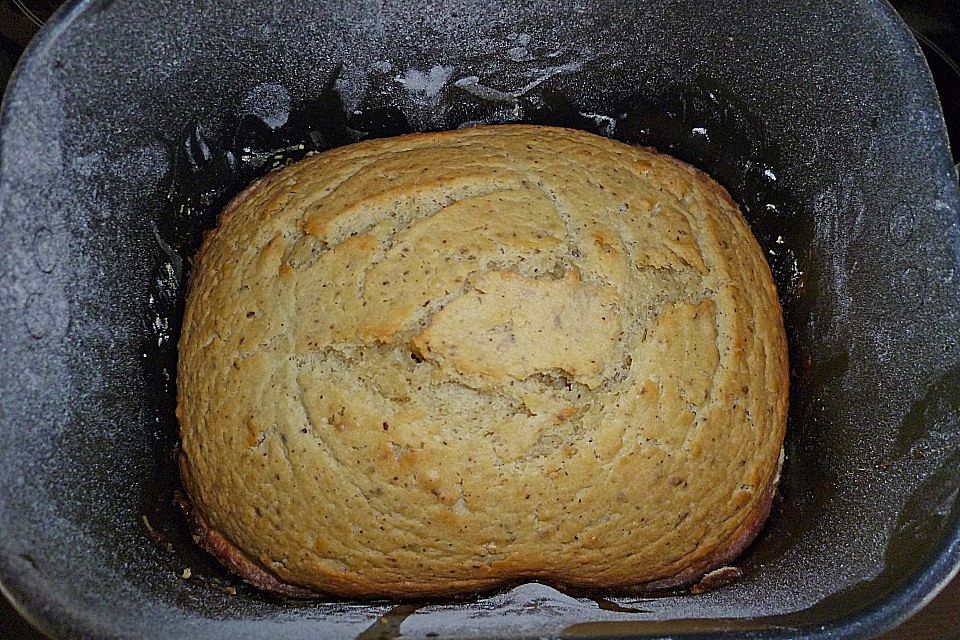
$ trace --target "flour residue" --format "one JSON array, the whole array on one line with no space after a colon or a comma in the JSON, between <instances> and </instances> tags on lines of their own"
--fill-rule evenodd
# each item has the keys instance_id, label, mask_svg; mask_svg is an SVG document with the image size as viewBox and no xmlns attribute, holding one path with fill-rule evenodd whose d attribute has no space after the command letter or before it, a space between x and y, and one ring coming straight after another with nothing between
<instances>
[{"instance_id":1,"label":"flour residue","mask_svg":"<svg viewBox=\"0 0 960 640\"><path fill-rule=\"evenodd\" d=\"M272 129L277 129L288 122L291 105L291 98L288 90L283 85L268 83L263 83L255 86L243 97L241 108L243 113L255 115Z\"/></svg>"},{"instance_id":2,"label":"flour residue","mask_svg":"<svg viewBox=\"0 0 960 640\"><path fill-rule=\"evenodd\" d=\"M511 33L506 38L509 48L506 53L507 57L514 62L523 62L533 59L533 54L528 47L531 41L531 35L524 33L520 34L516 33Z\"/></svg>"},{"instance_id":3,"label":"flour residue","mask_svg":"<svg viewBox=\"0 0 960 640\"><path fill-rule=\"evenodd\" d=\"M537 637L557 637L567 626L583 622L624 621L648 619L650 612L646 602L640 603L636 613L603 609L589 599L572 597L540 583L527 583L503 593L469 603L428 606L418 610L403 621L400 627L402 637L417 638L431 636L464 638L511 637L526 636L535 628Z\"/></svg>"},{"instance_id":4,"label":"flour residue","mask_svg":"<svg viewBox=\"0 0 960 640\"><path fill-rule=\"evenodd\" d=\"M409 93L413 95L428 98L434 98L438 96L454 72L454 66L435 65L426 71L415 69L409 69L395 78L397 82L405 86Z\"/></svg>"},{"instance_id":5,"label":"flour residue","mask_svg":"<svg viewBox=\"0 0 960 640\"><path fill-rule=\"evenodd\" d=\"M588 118L593 120L602 135L613 136L617 126L617 121L615 118L602 114L587 112L579 112L581 116Z\"/></svg>"},{"instance_id":6,"label":"flour residue","mask_svg":"<svg viewBox=\"0 0 960 640\"><path fill-rule=\"evenodd\" d=\"M852 248L856 248L858 239L864 231L865 212L862 197L858 194L846 192L839 193L829 190L822 193L816 200L813 211L815 244L827 248L822 254L829 258L825 267L830 277L830 284L835 298L836 312L830 316L831 330L835 337L841 336L848 326L852 301L849 280L850 270L848 264L848 255ZM849 224L850 215L841 212L854 212L853 225Z\"/></svg>"},{"instance_id":7,"label":"flour residue","mask_svg":"<svg viewBox=\"0 0 960 640\"><path fill-rule=\"evenodd\" d=\"M468 76L457 80L454 85L481 99L499 102L516 102L522 97L543 83L556 75L578 71L585 63L581 60L575 60L567 63L534 70L535 77L529 83L515 90L501 90L482 84L478 76Z\"/></svg>"}]
</instances>

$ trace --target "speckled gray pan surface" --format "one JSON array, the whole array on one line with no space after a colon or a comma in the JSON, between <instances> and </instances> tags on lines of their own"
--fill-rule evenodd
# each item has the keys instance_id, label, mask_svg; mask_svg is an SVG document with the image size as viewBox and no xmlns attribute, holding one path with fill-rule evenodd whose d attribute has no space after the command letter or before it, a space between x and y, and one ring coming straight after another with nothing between
<instances>
[{"instance_id":1,"label":"speckled gray pan surface","mask_svg":"<svg viewBox=\"0 0 960 640\"><path fill-rule=\"evenodd\" d=\"M738 637L864 637L898 621L950 577L960 553L960 354L956 338L960 309L958 191L940 112L924 61L903 25L886 4L867 0L686 1L345 2L116 0L76 2L59 12L25 55L4 100L0 146L0 576L4 591L47 632L62 637L143 638L485 638L703 635L718 632ZM759 540L740 561L744 577L726 588L699 596L676 594L653 599L575 596L534 583L457 602L402 603L296 602L267 597L233 579L195 548L175 506L173 368L183 290L192 251L224 200L269 165L269 151L286 147L284 158L370 136L513 120L572 125L672 152L715 175L740 202L770 257L786 310L792 362L792 411L781 497Z\"/></svg>"}]
</instances>

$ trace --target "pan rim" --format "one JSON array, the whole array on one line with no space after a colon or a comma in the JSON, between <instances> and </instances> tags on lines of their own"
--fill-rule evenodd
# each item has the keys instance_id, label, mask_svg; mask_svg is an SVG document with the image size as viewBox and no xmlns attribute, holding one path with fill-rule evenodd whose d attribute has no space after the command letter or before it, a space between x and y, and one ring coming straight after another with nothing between
<instances>
[{"instance_id":1,"label":"pan rim","mask_svg":"<svg viewBox=\"0 0 960 640\"><path fill-rule=\"evenodd\" d=\"M898 588L865 609L821 625L811 625L782 630L757 628L756 632L735 632L739 637L824 639L841 637L854 639L871 637L894 627L924 607L960 572L960 503L955 503L932 554L934 560L905 580ZM86 636L127 637L131 629L111 627L106 620L95 620L77 615L76 609L42 605L46 593L36 585L16 577L18 573L11 565L7 539L0 534L0 590L19 614L48 637L57 637L57 633ZM54 46L79 16L100 6L108 6L113 0L68 0L52 16L29 44L14 69L0 104L0 190L4 189L3 166L5 139L4 133L11 125L10 105L23 81L24 70L32 60ZM891 40L888 46L899 46L910 50L915 56L911 63L920 81L917 89L927 103L936 109L937 117L935 139L937 148L932 149L931 162L956 177L950 155L941 104L935 90L930 69L915 38L888 0L855 0L876 11L878 17L890 21L891 31L899 40ZM954 209L960 218L960 191L954 190ZM0 428L10 428L6 418ZM689 638L706 638L706 635L694 635Z\"/></svg>"}]
</instances>

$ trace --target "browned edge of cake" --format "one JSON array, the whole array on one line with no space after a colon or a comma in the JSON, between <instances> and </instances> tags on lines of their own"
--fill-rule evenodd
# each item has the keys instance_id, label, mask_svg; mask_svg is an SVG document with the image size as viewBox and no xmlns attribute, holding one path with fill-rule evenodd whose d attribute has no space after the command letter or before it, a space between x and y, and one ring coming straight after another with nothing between
<instances>
[{"instance_id":1,"label":"browned edge of cake","mask_svg":"<svg viewBox=\"0 0 960 640\"><path fill-rule=\"evenodd\" d=\"M193 528L194 540L228 570L252 586L265 591L300 598L319 598L329 594L282 581L273 574L259 565L218 531L209 527L191 503L187 495L181 505ZM736 532L727 545L715 554L671 577L636 585L622 590L625 595L652 593L686 588L696 583L705 575L729 563L741 554L755 539L762 529L772 509L780 470L770 481L754 512ZM449 590L409 588L383 595L404 598L422 598L430 596L462 595L463 591L457 587ZM497 586L501 587L524 582L524 576L505 576ZM544 580L539 577L530 577L536 580L562 587L566 586L561 575L552 580ZM584 591L584 587L576 586L573 591ZM603 591L602 586L598 585L592 589Z\"/></svg>"}]
</instances>

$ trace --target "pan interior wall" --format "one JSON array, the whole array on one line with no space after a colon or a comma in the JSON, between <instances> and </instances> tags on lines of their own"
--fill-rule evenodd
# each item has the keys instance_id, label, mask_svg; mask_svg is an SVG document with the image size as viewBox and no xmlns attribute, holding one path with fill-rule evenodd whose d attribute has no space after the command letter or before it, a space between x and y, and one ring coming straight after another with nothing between
<instances>
[{"instance_id":1,"label":"pan interior wall","mask_svg":"<svg viewBox=\"0 0 960 640\"><path fill-rule=\"evenodd\" d=\"M955 330L960 302L956 279L958 193L932 88L901 24L872 3L752 4L561 2L352 4L338 9L273 2L173 3L87 3L26 57L7 100L0 156L0 344L5 366L0 367L0 540L4 584L32 610L43 601L130 631L156 619L165 636L243 637L314 637L319 627L332 637L389 632L479 637L656 631L661 620L734 618L783 627L820 623L865 608L931 562L943 535L952 535L960 476L960 375ZM786 314L791 360L791 414L781 499L759 540L738 563L745 575L724 589L694 597L678 594L653 599L576 597L536 583L468 600L395 607L385 603L289 602L262 595L232 578L196 548L176 507L174 380L179 320L192 254L226 200L275 163L364 138L497 122L525 122L569 126L660 149L692 163L718 179L743 209L770 260Z\"/></svg>"}]
</instances>

